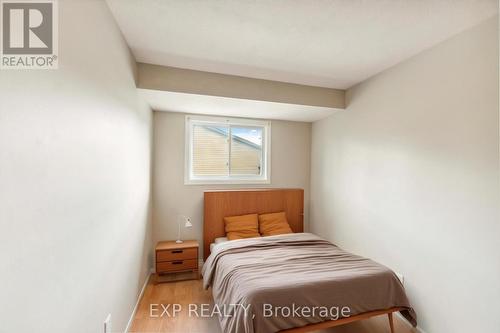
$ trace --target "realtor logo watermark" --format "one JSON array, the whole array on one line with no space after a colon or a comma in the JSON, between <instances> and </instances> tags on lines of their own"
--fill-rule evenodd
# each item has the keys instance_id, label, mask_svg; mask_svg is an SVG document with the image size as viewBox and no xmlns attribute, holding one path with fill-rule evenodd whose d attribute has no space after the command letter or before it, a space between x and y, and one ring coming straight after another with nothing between
<instances>
[{"instance_id":1,"label":"realtor logo watermark","mask_svg":"<svg viewBox=\"0 0 500 333\"><path fill-rule=\"evenodd\" d=\"M36 1L0 0L1 15L1 55L0 69L58 69L58 21L57 0L38 0Z\"/></svg>"}]
</instances>

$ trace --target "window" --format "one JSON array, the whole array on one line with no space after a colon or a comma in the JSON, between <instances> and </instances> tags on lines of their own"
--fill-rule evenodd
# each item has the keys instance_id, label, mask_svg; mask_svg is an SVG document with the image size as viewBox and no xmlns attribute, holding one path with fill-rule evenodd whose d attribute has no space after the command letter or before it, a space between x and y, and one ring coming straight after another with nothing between
<instances>
[{"instance_id":1,"label":"window","mask_svg":"<svg viewBox=\"0 0 500 333\"><path fill-rule=\"evenodd\" d=\"M270 122L244 119L194 116L186 116L186 150L185 183L189 184L254 183L270 183Z\"/></svg>"}]
</instances>

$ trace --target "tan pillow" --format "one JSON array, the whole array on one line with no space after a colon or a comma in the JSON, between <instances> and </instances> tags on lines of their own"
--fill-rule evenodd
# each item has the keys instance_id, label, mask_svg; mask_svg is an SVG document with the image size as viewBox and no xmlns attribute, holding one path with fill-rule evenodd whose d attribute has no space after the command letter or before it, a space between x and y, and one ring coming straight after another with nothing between
<instances>
[{"instance_id":1,"label":"tan pillow","mask_svg":"<svg viewBox=\"0 0 500 333\"><path fill-rule=\"evenodd\" d=\"M263 214L259 215L259 231L262 236L268 236L284 234L293 233L293 232L288 223L285 212L280 212L276 213Z\"/></svg>"},{"instance_id":2,"label":"tan pillow","mask_svg":"<svg viewBox=\"0 0 500 333\"><path fill-rule=\"evenodd\" d=\"M258 214L249 214L245 215L228 217L224 217L226 235L229 240L232 240L244 238L260 237L258 230Z\"/></svg>"}]
</instances>

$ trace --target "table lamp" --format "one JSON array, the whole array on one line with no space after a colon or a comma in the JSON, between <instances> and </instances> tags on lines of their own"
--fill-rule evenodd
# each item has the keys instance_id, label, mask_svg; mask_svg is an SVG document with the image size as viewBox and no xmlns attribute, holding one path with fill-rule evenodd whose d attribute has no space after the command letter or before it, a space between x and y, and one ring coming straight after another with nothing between
<instances>
[{"instance_id":1,"label":"table lamp","mask_svg":"<svg viewBox=\"0 0 500 333\"><path fill-rule=\"evenodd\" d=\"M176 242L177 243L183 243L183 241L181 239L181 224L183 224L185 228L191 228L192 226L192 224L190 218L185 216L180 215L179 217L178 215L178 236Z\"/></svg>"}]
</instances>

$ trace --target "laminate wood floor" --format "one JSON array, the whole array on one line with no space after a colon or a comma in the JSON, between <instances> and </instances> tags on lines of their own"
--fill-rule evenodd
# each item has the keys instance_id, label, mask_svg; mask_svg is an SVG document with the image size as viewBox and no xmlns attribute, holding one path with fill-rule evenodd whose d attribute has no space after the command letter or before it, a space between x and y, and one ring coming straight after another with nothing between
<instances>
[{"instance_id":1,"label":"laminate wood floor","mask_svg":"<svg viewBox=\"0 0 500 333\"><path fill-rule=\"evenodd\" d=\"M211 290L203 290L202 284L202 280L191 280L176 282L171 282L155 284L155 276L151 276L140 303L129 332L145 333L154 332L185 333L222 333L217 317L209 318L200 318L193 316L189 317L188 304L213 304ZM386 315L385 315L341 326L318 331L315 333L389 333L390 329ZM161 303L166 307L170 304L181 304L182 310L174 317L165 315L160 316L163 310ZM396 316L395 319L395 333L416 333L416 330L408 327L403 321ZM153 310L153 314L159 317L150 317L151 304L153 304L153 309L158 309L157 311ZM172 305L169 309L169 311L172 316Z\"/></svg>"}]
</instances>

